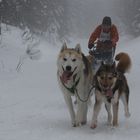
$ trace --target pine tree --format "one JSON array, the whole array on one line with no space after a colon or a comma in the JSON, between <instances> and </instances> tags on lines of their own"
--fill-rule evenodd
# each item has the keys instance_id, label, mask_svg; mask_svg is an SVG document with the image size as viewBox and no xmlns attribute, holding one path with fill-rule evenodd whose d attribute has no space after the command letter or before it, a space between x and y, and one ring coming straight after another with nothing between
<instances>
[{"instance_id":1,"label":"pine tree","mask_svg":"<svg viewBox=\"0 0 140 140\"><path fill-rule=\"evenodd\" d=\"M2 13L1 11L2 22L8 24L16 26L23 29L27 28L29 29L31 33L40 34L45 34L46 32L50 33L51 32L56 32L57 35L58 33L59 39L60 39L64 37L67 32L67 20L65 20L67 16L66 11L67 4L65 0L51 0L53 1L47 0L3 0L1 3L1 7Z\"/></svg>"},{"instance_id":2,"label":"pine tree","mask_svg":"<svg viewBox=\"0 0 140 140\"><path fill-rule=\"evenodd\" d=\"M126 27L127 32L135 36L139 36L140 34L140 1L138 0L128 0L127 2L125 1L120 0L120 4L121 10L119 10L119 16L121 13L121 18L127 28Z\"/></svg>"}]
</instances>

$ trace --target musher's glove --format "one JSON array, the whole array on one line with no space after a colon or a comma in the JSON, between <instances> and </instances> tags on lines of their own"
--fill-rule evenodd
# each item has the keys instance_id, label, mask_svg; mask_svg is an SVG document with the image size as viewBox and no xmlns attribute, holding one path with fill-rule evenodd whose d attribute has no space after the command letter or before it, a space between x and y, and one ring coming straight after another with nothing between
<instances>
[{"instance_id":1,"label":"musher's glove","mask_svg":"<svg viewBox=\"0 0 140 140\"><path fill-rule=\"evenodd\" d=\"M94 47L94 44L88 44L88 48L91 49Z\"/></svg>"}]
</instances>

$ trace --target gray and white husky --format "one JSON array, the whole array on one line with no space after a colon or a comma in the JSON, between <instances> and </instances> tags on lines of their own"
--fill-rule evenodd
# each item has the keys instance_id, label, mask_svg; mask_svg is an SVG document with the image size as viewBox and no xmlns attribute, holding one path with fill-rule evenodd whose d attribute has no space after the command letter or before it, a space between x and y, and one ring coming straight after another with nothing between
<instances>
[{"instance_id":1,"label":"gray and white husky","mask_svg":"<svg viewBox=\"0 0 140 140\"><path fill-rule=\"evenodd\" d=\"M68 107L71 118L73 128L74 127L86 124L87 120L87 105L88 103L91 86L92 78L92 70L90 62L86 56L82 53L81 49L80 44L77 44L75 48L67 48L67 47L66 43L64 43L58 56L57 63L58 70L57 73L58 80L59 84L64 96L65 101ZM73 106L72 96L75 96L77 100L77 110L75 114L74 104Z\"/></svg>"}]
</instances>

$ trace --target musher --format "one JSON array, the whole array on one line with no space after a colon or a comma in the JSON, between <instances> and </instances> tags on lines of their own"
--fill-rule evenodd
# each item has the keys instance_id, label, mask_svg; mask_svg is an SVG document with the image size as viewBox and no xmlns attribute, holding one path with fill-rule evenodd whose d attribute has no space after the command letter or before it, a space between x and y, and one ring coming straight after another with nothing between
<instances>
[{"instance_id":1,"label":"musher","mask_svg":"<svg viewBox=\"0 0 140 140\"><path fill-rule=\"evenodd\" d=\"M113 24L112 23L111 18L107 16L106 15L103 19L102 24L98 25L94 31L92 33L89 39L88 46L89 49L91 49L95 47L95 43L96 44L96 48L93 50L89 52L89 53L94 55L94 51L95 52L95 56L94 56L96 59L96 54L98 54L97 57L98 57L104 61L108 62L109 63L113 62L113 58L115 53L116 45L117 41L118 43L119 37L117 27Z\"/></svg>"}]
</instances>

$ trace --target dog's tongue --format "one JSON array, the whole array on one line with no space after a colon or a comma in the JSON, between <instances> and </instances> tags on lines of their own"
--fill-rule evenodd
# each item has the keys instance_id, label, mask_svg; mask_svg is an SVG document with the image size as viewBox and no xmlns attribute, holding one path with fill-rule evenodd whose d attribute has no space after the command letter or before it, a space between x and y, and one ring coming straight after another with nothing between
<instances>
[{"instance_id":1,"label":"dog's tongue","mask_svg":"<svg viewBox=\"0 0 140 140\"><path fill-rule=\"evenodd\" d=\"M111 89L108 89L106 92L106 96L111 97L113 96L113 93Z\"/></svg>"},{"instance_id":2,"label":"dog's tongue","mask_svg":"<svg viewBox=\"0 0 140 140\"><path fill-rule=\"evenodd\" d=\"M63 83L67 83L68 81L69 80L70 80L71 75L72 77L72 72L64 71L61 77L60 77L63 82Z\"/></svg>"}]
</instances>

